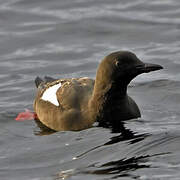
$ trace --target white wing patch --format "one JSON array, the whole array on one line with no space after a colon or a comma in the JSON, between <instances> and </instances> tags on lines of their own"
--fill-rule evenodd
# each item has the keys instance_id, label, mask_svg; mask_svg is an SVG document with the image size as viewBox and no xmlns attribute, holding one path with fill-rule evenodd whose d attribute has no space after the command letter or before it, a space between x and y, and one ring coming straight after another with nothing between
<instances>
[{"instance_id":1,"label":"white wing patch","mask_svg":"<svg viewBox=\"0 0 180 180\"><path fill-rule=\"evenodd\" d=\"M61 87L61 83L54 85L45 90L41 98L42 99L46 101L48 101L57 106L59 106L59 101L58 103L56 94L57 90Z\"/></svg>"}]
</instances>

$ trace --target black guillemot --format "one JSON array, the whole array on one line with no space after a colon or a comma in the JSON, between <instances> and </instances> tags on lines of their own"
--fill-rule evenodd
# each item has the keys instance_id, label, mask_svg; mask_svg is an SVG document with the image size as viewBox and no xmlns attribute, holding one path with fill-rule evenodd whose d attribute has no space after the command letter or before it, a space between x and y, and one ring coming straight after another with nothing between
<instances>
[{"instance_id":1,"label":"black guillemot","mask_svg":"<svg viewBox=\"0 0 180 180\"><path fill-rule=\"evenodd\" d=\"M38 77L37 77L35 81L38 91L34 103L34 109L40 122L49 128L58 131L64 131L71 130L73 131L85 129L91 127L96 120L100 125L113 123L117 124L121 121L139 117L141 116L139 108L135 102L127 93L127 87L131 80L140 74L162 69L162 66L155 64L144 63L138 59L134 53L127 51L117 51L119 52L114 52L105 57L101 62L98 67L95 80L85 77L82 78L56 79L46 77L44 81Z\"/></svg>"}]
</instances>

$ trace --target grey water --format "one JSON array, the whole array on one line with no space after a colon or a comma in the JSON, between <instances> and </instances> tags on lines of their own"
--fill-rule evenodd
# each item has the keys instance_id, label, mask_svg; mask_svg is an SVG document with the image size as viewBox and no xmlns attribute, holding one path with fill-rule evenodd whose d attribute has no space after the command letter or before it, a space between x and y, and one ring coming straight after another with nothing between
<instances>
[{"instance_id":1,"label":"grey water","mask_svg":"<svg viewBox=\"0 0 180 180\"><path fill-rule=\"evenodd\" d=\"M180 0L120 0L50 0L0 0L0 7L0 180L58 180L62 179L83 180L106 180L110 179L131 180L135 179L148 180L180 180L180 174L180 44ZM43 135L35 122L30 120L19 122L14 120L18 113L28 109L33 110L32 105L36 90L34 83L35 77L48 75L56 78L88 76L95 79L96 67L104 56L116 50L128 50L133 52L143 61L162 65L164 70L138 76L129 86L128 91L139 106L143 117L125 122L120 133L112 133L109 128L95 127L77 132L58 132L48 135Z\"/></svg>"}]
</instances>

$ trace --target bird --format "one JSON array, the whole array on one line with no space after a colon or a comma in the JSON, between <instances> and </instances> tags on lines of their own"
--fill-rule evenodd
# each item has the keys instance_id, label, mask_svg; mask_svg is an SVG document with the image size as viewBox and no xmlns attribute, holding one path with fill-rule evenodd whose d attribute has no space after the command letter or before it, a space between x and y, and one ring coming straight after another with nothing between
<instances>
[{"instance_id":1,"label":"bird","mask_svg":"<svg viewBox=\"0 0 180 180\"><path fill-rule=\"evenodd\" d=\"M39 121L47 127L56 131L77 131L89 128L96 122L98 122L100 126L111 124L115 124L116 126L122 121L141 117L141 114L137 104L127 93L127 87L131 80L140 74L163 69L161 65L142 62L135 54L129 51L117 51L109 54L100 62L96 72L96 76L95 80L87 77L73 78L55 79L47 76L43 79L36 77L35 82L37 88L37 92L33 106Z\"/></svg>"}]
</instances>

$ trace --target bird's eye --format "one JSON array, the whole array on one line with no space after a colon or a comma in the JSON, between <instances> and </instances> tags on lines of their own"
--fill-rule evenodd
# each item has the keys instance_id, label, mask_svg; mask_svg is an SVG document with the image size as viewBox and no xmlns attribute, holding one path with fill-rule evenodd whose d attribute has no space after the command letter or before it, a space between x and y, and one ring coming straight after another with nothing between
<instances>
[{"instance_id":1,"label":"bird's eye","mask_svg":"<svg viewBox=\"0 0 180 180\"><path fill-rule=\"evenodd\" d=\"M117 67L120 67L121 65L119 61L116 61L115 64Z\"/></svg>"}]
</instances>

